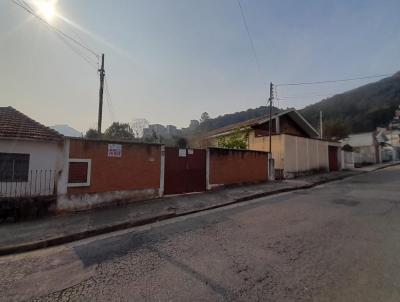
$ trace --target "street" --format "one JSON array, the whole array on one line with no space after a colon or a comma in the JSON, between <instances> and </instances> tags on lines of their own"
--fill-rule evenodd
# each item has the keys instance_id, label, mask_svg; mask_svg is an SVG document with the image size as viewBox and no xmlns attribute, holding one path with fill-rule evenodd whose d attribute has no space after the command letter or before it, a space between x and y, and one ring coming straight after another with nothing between
<instances>
[{"instance_id":1,"label":"street","mask_svg":"<svg viewBox=\"0 0 400 302\"><path fill-rule=\"evenodd\" d=\"M372 301L400 301L400 165L308 189L258 199L185 217L173 219L146 226L108 234L48 249L0 258L0 301Z\"/></svg>"}]
</instances>

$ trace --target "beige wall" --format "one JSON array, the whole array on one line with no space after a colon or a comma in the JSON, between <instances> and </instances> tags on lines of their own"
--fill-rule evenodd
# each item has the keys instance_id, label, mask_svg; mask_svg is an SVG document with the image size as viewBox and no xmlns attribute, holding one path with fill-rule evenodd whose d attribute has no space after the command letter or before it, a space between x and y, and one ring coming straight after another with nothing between
<instances>
[{"instance_id":1,"label":"beige wall","mask_svg":"<svg viewBox=\"0 0 400 302\"><path fill-rule=\"evenodd\" d=\"M319 140L287 135L283 135L285 153L284 160L284 165L285 173L296 173L314 170L329 170L329 165L328 148L329 142Z\"/></svg>"},{"instance_id":2,"label":"beige wall","mask_svg":"<svg viewBox=\"0 0 400 302\"><path fill-rule=\"evenodd\" d=\"M284 134L279 135L274 135L271 137L272 143L272 156L275 161L275 169L284 169L287 175L314 170L323 171L329 171L329 161L328 146L331 145L340 147L340 144L331 142ZM265 151L269 151L269 136L255 137L255 130L250 130L248 136L248 150ZM218 138L210 138L207 143L209 147L218 146Z\"/></svg>"},{"instance_id":3,"label":"beige wall","mask_svg":"<svg viewBox=\"0 0 400 302\"><path fill-rule=\"evenodd\" d=\"M271 152L272 150L272 157L275 161L275 169L284 169L284 151L285 153L282 137L282 135L275 135L271 137L272 147ZM249 143L248 144L248 149L252 150L269 152L269 136L255 137L255 131L250 131L248 139Z\"/></svg>"}]
</instances>

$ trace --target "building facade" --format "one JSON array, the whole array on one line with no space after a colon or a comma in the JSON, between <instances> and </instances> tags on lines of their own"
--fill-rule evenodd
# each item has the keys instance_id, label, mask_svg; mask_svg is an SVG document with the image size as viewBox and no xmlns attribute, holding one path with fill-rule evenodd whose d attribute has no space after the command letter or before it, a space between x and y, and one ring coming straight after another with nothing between
<instances>
[{"instance_id":1,"label":"building facade","mask_svg":"<svg viewBox=\"0 0 400 302\"><path fill-rule=\"evenodd\" d=\"M305 119L301 114L294 109L276 112L271 118L271 138L269 135L269 117L262 117L253 119L212 131L200 137L191 140L190 144L197 147L219 147L232 136L239 136L245 142L247 150L262 151L270 151L274 160L275 169L284 174L285 177L293 177L298 175L312 173L320 171L330 171L340 169L340 143L320 139L319 134Z\"/></svg>"}]
</instances>

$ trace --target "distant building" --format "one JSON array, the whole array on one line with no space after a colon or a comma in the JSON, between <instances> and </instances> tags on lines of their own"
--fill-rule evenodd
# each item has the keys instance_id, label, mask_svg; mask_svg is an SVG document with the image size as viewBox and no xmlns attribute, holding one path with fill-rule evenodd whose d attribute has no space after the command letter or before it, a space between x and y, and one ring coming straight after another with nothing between
<instances>
[{"instance_id":1,"label":"distant building","mask_svg":"<svg viewBox=\"0 0 400 302\"><path fill-rule=\"evenodd\" d=\"M167 125L166 128L168 136L171 137L177 136L179 133L179 132L176 126L172 125Z\"/></svg>"},{"instance_id":2,"label":"distant building","mask_svg":"<svg viewBox=\"0 0 400 302\"><path fill-rule=\"evenodd\" d=\"M160 124L150 124L147 128L143 129L143 136L146 137L151 137L155 135L158 137L163 136L164 138L167 133L167 128Z\"/></svg>"},{"instance_id":3,"label":"distant building","mask_svg":"<svg viewBox=\"0 0 400 302\"><path fill-rule=\"evenodd\" d=\"M390 145L389 139L387 135L387 130L384 128L377 128L376 131L347 135L349 136L342 140L342 145L349 145L353 147L355 158L354 156L354 161L356 165L374 164L392 160L393 158L393 149Z\"/></svg>"},{"instance_id":4,"label":"distant building","mask_svg":"<svg viewBox=\"0 0 400 302\"><path fill-rule=\"evenodd\" d=\"M389 126L389 129L394 130L400 130L400 107L399 105L399 110L398 108L395 112L395 115L392 120Z\"/></svg>"},{"instance_id":5,"label":"distant building","mask_svg":"<svg viewBox=\"0 0 400 302\"><path fill-rule=\"evenodd\" d=\"M160 124L150 124L148 127L143 129L143 137L146 138L151 138L155 136L159 139L161 137L165 139L169 139L174 137L180 135L180 131L176 126L172 125L167 125L166 127Z\"/></svg>"}]
</instances>

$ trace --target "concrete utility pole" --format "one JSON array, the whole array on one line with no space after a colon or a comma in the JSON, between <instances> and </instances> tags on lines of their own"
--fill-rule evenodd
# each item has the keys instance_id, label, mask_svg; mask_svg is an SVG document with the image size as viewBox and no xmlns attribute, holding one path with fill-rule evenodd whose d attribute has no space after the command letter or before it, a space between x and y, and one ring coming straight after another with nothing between
<instances>
[{"instance_id":1,"label":"concrete utility pole","mask_svg":"<svg viewBox=\"0 0 400 302\"><path fill-rule=\"evenodd\" d=\"M102 54L102 58L101 67L98 71L99 71L100 79L99 99L98 120L98 134L101 134L102 120L103 99L103 95L104 79L105 75L104 64L104 54Z\"/></svg>"},{"instance_id":2,"label":"concrete utility pole","mask_svg":"<svg viewBox=\"0 0 400 302\"><path fill-rule=\"evenodd\" d=\"M323 122L322 111L320 111L320 138L323 139Z\"/></svg>"},{"instance_id":3,"label":"concrete utility pole","mask_svg":"<svg viewBox=\"0 0 400 302\"><path fill-rule=\"evenodd\" d=\"M273 92L273 84L271 81L270 85L270 89L269 106L269 153L272 154L271 152L272 150L272 137L271 139L272 131L272 110Z\"/></svg>"}]
</instances>

